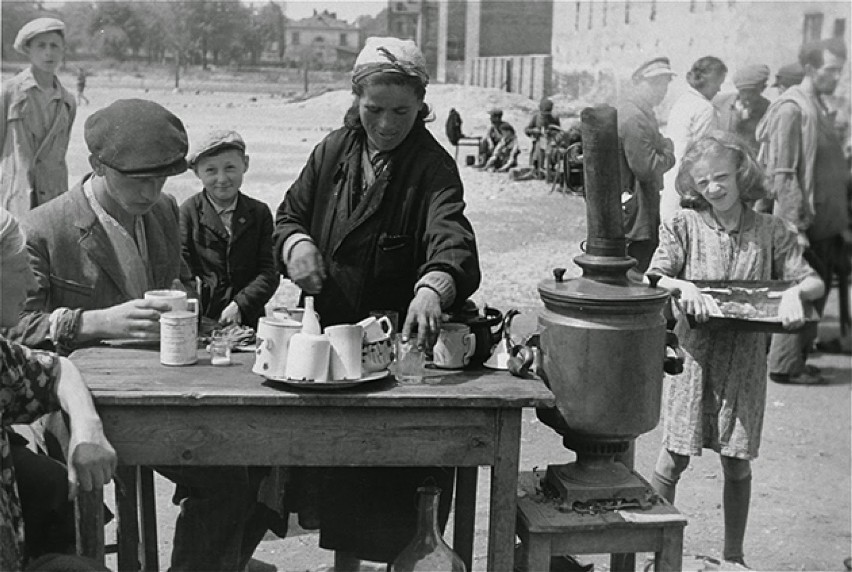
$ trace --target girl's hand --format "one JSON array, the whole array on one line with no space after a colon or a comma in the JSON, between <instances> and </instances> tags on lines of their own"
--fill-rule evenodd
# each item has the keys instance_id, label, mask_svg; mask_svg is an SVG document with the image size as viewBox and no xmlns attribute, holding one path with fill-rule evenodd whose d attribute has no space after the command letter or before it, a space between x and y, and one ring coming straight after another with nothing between
<instances>
[{"instance_id":1,"label":"girl's hand","mask_svg":"<svg viewBox=\"0 0 852 572\"><path fill-rule=\"evenodd\" d=\"M706 322L710 316L710 310L704 296L700 290L694 283L683 280L677 280L677 286L680 291L680 302L682 310L686 313L694 315L697 322Z\"/></svg>"},{"instance_id":2,"label":"girl's hand","mask_svg":"<svg viewBox=\"0 0 852 572\"><path fill-rule=\"evenodd\" d=\"M804 309L800 294L800 288L797 286L793 286L782 293L781 299L779 305L778 315L782 322L783 327L788 330L797 328L803 325L805 321Z\"/></svg>"},{"instance_id":3,"label":"girl's hand","mask_svg":"<svg viewBox=\"0 0 852 572\"><path fill-rule=\"evenodd\" d=\"M417 345L421 350L433 347L440 331L442 318L439 295L431 288L421 287L417 291L414 299L411 303L401 332L401 337L404 342L410 339L413 326L417 325Z\"/></svg>"}]
</instances>

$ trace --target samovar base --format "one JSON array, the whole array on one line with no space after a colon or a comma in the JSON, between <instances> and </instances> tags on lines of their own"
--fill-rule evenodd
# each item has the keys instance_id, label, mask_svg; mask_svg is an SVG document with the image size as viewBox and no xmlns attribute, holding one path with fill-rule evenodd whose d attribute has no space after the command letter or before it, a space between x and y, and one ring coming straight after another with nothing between
<instances>
[{"instance_id":1,"label":"samovar base","mask_svg":"<svg viewBox=\"0 0 852 572\"><path fill-rule=\"evenodd\" d=\"M619 499L627 501L641 501L648 495L647 484L636 474L621 463L611 460L610 462L590 464L577 462L561 465L549 465L543 482L551 487L567 507L571 507L575 502L586 503L597 501L609 501Z\"/></svg>"}]
</instances>

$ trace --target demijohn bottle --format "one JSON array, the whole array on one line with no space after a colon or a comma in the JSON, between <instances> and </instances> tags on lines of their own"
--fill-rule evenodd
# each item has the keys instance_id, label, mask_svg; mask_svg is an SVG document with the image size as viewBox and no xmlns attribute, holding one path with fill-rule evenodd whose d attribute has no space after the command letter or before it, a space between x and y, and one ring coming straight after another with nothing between
<instances>
[{"instance_id":1,"label":"demijohn bottle","mask_svg":"<svg viewBox=\"0 0 852 572\"><path fill-rule=\"evenodd\" d=\"M438 522L438 508L441 489L434 486L418 487L418 506L417 529L414 537L393 562L391 566L391 572L466 572L466 568L462 560L445 542L440 532Z\"/></svg>"}]
</instances>

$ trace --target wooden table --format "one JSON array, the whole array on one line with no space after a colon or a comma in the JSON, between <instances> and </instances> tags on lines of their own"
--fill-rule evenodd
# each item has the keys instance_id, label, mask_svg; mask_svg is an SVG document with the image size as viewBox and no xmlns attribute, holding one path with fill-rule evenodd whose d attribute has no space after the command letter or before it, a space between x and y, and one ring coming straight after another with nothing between
<instances>
[{"instance_id":1,"label":"wooden table","mask_svg":"<svg viewBox=\"0 0 852 572\"><path fill-rule=\"evenodd\" d=\"M398 386L392 377L343 390L325 391L297 389L267 381L250 371L255 354L234 354L234 366L212 366L203 351L197 365L171 368L159 364L158 351L100 347L76 351L71 357L91 389L107 436L116 449L121 465L392 466L442 465L459 467L453 546L471 569L477 466L491 466L488 570L509 571L513 566L516 500L522 408L554 406L554 395L538 380L525 380L503 373L483 370L444 375L428 384ZM102 490L83 497L78 504L79 548L83 554L103 560Z\"/></svg>"}]
</instances>

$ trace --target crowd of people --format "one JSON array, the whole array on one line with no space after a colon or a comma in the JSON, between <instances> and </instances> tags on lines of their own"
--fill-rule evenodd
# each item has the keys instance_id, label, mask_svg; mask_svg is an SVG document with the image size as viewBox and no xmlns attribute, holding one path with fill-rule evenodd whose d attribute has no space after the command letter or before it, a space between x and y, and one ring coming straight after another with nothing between
<instances>
[{"instance_id":1,"label":"crowd of people","mask_svg":"<svg viewBox=\"0 0 852 572\"><path fill-rule=\"evenodd\" d=\"M461 305L479 287L480 271L475 234L464 212L463 184L454 160L424 125L433 115L425 100L429 79L423 54L411 40L371 37L358 55L352 73L353 102L340 127L319 142L273 216L268 206L241 191L249 165L248 143L234 130L216 130L190 144L182 120L159 104L141 99L118 100L88 116L83 130L92 170L69 190L65 158L77 103L55 76L64 50L64 23L43 17L22 27L14 47L29 58L30 66L3 86L0 246L2 252L0 367L0 569L44 569L59 562L68 569L103 569L99 564L74 557L72 498L78 486L85 490L110 482L117 462L80 374L65 357L76 349L111 339L156 340L164 304L143 298L148 289L179 288L200 300L204 316L221 324L255 325L283 274L314 299L324 326L356 322L376 310L394 310L404 318L400 334L426 348L434 345L445 312ZM833 40L803 45L798 63L778 70L776 84L787 89L771 104L762 96L771 75L767 65L745 66L734 74L737 93L718 95L728 69L717 57L699 58L686 75L690 88L671 108L668 137L663 136L653 110L663 99L674 74L667 58L650 59L632 74L633 91L618 105L627 250L640 272L658 276L683 311L705 321L710 312L694 280L788 280L793 284L782 295L779 314L786 328L799 329L805 322L803 302L812 300L819 310L842 260L850 173L833 117L821 98L833 92L847 55L843 44ZM180 505L171 558L171 570L243 570L268 529L285 536L288 509L313 515L321 546L335 552L335 571L358 570L362 559L390 563L414 534L414 491L425 481L442 487L440 526L447 523L454 478L453 468L330 468L293 473L288 486L318 493L298 499L297 507L267 506L257 494L270 469L255 467L154 467L177 486L174 498ZM779 383L819 383L821 375L805 363L814 331L773 336L767 362L765 333L690 330L678 311L672 317L686 355L684 371L665 391L665 440L652 478L655 490L670 501L690 458L709 448L719 453L724 471L725 559L741 563L751 487L751 463L759 449L768 377ZM516 167L520 151L516 131L496 108L479 149L478 167L505 172ZM535 141L530 166L539 172L550 159L543 142L560 122L546 98L524 132ZM189 169L199 178L201 190L180 205L162 190L168 178Z\"/></svg>"}]
</instances>

